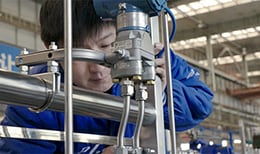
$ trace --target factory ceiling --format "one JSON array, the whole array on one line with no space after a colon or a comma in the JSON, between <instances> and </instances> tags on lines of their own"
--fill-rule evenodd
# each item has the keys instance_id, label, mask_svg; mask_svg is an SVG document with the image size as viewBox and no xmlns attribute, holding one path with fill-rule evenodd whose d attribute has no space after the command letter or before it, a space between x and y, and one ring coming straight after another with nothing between
<instances>
[{"instance_id":1,"label":"factory ceiling","mask_svg":"<svg viewBox=\"0 0 260 154\"><path fill-rule=\"evenodd\" d=\"M213 52L213 62L216 68L229 74L240 80L245 80L246 76L242 73L246 70L243 66L243 54L246 54L247 68L247 75L250 85L255 86L260 86L260 8L259 10L260 0L199 0L201 1L189 0L175 1L169 0L168 4L172 9L177 21L177 31L173 41L172 46L176 52L180 52L197 60L200 64L207 65L206 44L207 46L207 36L211 37ZM171 21L169 25L171 26Z\"/></svg>"}]
</instances>

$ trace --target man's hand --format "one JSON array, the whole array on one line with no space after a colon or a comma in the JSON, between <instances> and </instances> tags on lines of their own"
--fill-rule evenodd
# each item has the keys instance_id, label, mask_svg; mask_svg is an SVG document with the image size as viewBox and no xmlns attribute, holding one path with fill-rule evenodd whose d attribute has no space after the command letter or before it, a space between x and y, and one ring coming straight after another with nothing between
<instances>
[{"instance_id":1,"label":"man's hand","mask_svg":"<svg viewBox=\"0 0 260 154\"><path fill-rule=\"evenodd\" d=\"M114 154L114 147L113 146L109 146L103 150L102 154Z\"/></svg>"},{"instance_id":2,"label":"man's hand","mask_svg":"<svg viewBox=\"0 0 260 154\"><path fill-rule=\"evenodd\" d=\"M163 56L159 58L156 58L155 61L157 68L156 66L156 71L157 75L161 78L162 82L162 90L164 91L166 87L166 78L165 63L165 54L163 54ZM154 50L156 56L163 48L163 44L159 43L155 43L154 46Z\"/></svg>"}]
</instances>

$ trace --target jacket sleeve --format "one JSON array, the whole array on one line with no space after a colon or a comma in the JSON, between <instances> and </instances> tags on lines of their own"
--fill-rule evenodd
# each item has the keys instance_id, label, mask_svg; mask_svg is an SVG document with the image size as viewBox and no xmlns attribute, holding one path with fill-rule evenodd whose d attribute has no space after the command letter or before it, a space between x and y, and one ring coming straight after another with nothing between
<instances>
[{"instance_id":1,"label":"jacket sleeve","mask_svg":"<svg viewBox=\"0 0 260 154\"><path fill-rule=\"evenodd\" d=\"M187 62L180 57L171 52L171 68L172 74L173 96L174 106L175 122L175 126L177 131L182 131L193 127L198 124L204 119L209 116L213 109L212 98L213 100L213 94L206 84L199 79L200 75L198 71L187 64ZM169 130L169 123L168 110L167 99L164 99L164 111L165 127ZM165 95L163 96L167 97L167 91L165 89Z\"/></svg>"},{"instance_id":2,"label":"jacket sleeve","mask_svg":"<svg viewBox=\"0 0 260 154\"><path fill-rule=\"evenodd\" d=\"M0 140L0 153L22 153L20 154L27 153L45 153L43 154L54 153L56 150L56 145L54 142L46 141L34 140L24 139L2 138ZM51 129L42 126L45 125L45 124L37 114L29 111L27 108L15 106L8 106L6 110L6 114L5 117L1 123L1 125L16 126L24 127L29 128L38 128ZM53 116L51 112L46 111L43 116L45 116L48 121L48 118ZM56 127L53 121L50 121L49 127L55 128Z\"/></svg>"}]
</instances>

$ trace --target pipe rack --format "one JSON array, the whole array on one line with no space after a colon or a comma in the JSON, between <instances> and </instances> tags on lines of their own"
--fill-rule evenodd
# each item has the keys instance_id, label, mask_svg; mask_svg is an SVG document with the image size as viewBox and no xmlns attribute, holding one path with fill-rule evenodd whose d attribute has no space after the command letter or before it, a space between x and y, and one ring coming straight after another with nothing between
<instances>
[{"instance_id":1,"label":"pipe rack","mask_svg":"<svg viewBox=\"0 0 260 154\"><path fill-rule=\"evenodd\" d=\"M0 102L2 103L27 107L32 107L39 108L44 105L49 97L47 91L51 89L51 84L42 79L35 77L30 76L12 72L4 71L0 70ZM122 98L99 92L91 91L76 87L73 87L73 106L75 114L84 115L90 116L98 118L106 118L110 120L120 121L120 118L123 106L122 102L123 100ZM64 95L63 88L61 88L61 91L55 94L54 98L52 103L48 109L55 111L64 112ZM156 113L154 107L147 102L145 108L144 121L144 125L148 125L153 123L155 119ZM138 109L138 103L132 100L131 103L129 121L131 122L135 122L137 117Z\"/></svg>"}]
</instances>

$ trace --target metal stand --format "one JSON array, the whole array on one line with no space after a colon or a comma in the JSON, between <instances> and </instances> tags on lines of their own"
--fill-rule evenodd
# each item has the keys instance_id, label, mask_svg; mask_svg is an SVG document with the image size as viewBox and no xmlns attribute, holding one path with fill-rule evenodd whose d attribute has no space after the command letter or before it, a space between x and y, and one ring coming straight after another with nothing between
<instances>
[{"instance_id":1,"label":"metal stand","mask_svg":"<svg viewBox=\"0 0 260 154\"><path fill-rule=\"evenodd\" d=\"M167 92L167 100L168 104L169 120L170 128L171 144L171 148L172 154L177 154L176 151L176 136L175 132L176 132L175 126L174 109L173 91L172 77L171 72L170 51L168 31L168 21L166 12L163 12L162 15L164 17L162 22L163 22L164 40L164 45L166 61L166 66Z\"/></svg>"},{"instance_id":2,"label":"metal stand","mask_svg":"<svg viewBox=\"0 0 260 154\"><path fill-rule=\"evenodd\" d=\"M49 49L44 51L32 53L27 53L25 49L21 55L16 58L16 65L19 66L22 74L0 71L0 86L5 88L0 88L1 97L0 101L7 104L14 104L28 107L35 112L41 112L48 108L54 111L65 111L66 122L65 123L65 133L57 131L31 129L5 126L0 126L0 137L27 139L41 139L48 140L65 141L66 153L73 153L73 137L75 142L85 142L117 145L115 149L115 154L149 154L153 153L162 154L166 154L165 133L164 128L161 80L156 76L153 47L151 40L149 21L148 15L142 12L134 6L124 3L119 4L119 12L117 18L117 39L115 43L115 51L106 55L102 52L85 49L71 49L71 26L65 27L65 49L58 49L53 42ZM121 84L121 92L123 99L105 94L72 87L71 60L85 60L111 67L113 81ZM112 137L90 134L73 133L72 121L72 100L74 107L75 113L78 114L120 121L119 133L117 137ZM165 32L165 47L167 54L168 96L169 115L172 143L172 150L174 154L176 149L174 114L169 57L170 57L168 37L168 31ZM40 74L35 76L23 75L28 73L28 67L48 62L49 72L44 74ZM60 77L56 60L65 60L65 89L60 83ZM126 126L128 122L135 123L136 126L133 138L124 138ZM64 0L66 6L64 12L67 16L65 25L71 25L70 0ZM167 22L167 18L164 19L164 30L168 29ZM31 91L32 86L38 86L37 90ZM47 132L52 135L49 136L41 134ZM135 93L135 101L130 99ZM34 102L40 102L36 106ZM12 99L14 98L20 98L20 100ZM31 96L26 95L31 92ZM8 97L12 94L12 98Z\"/></svg>"}]
</instances>

